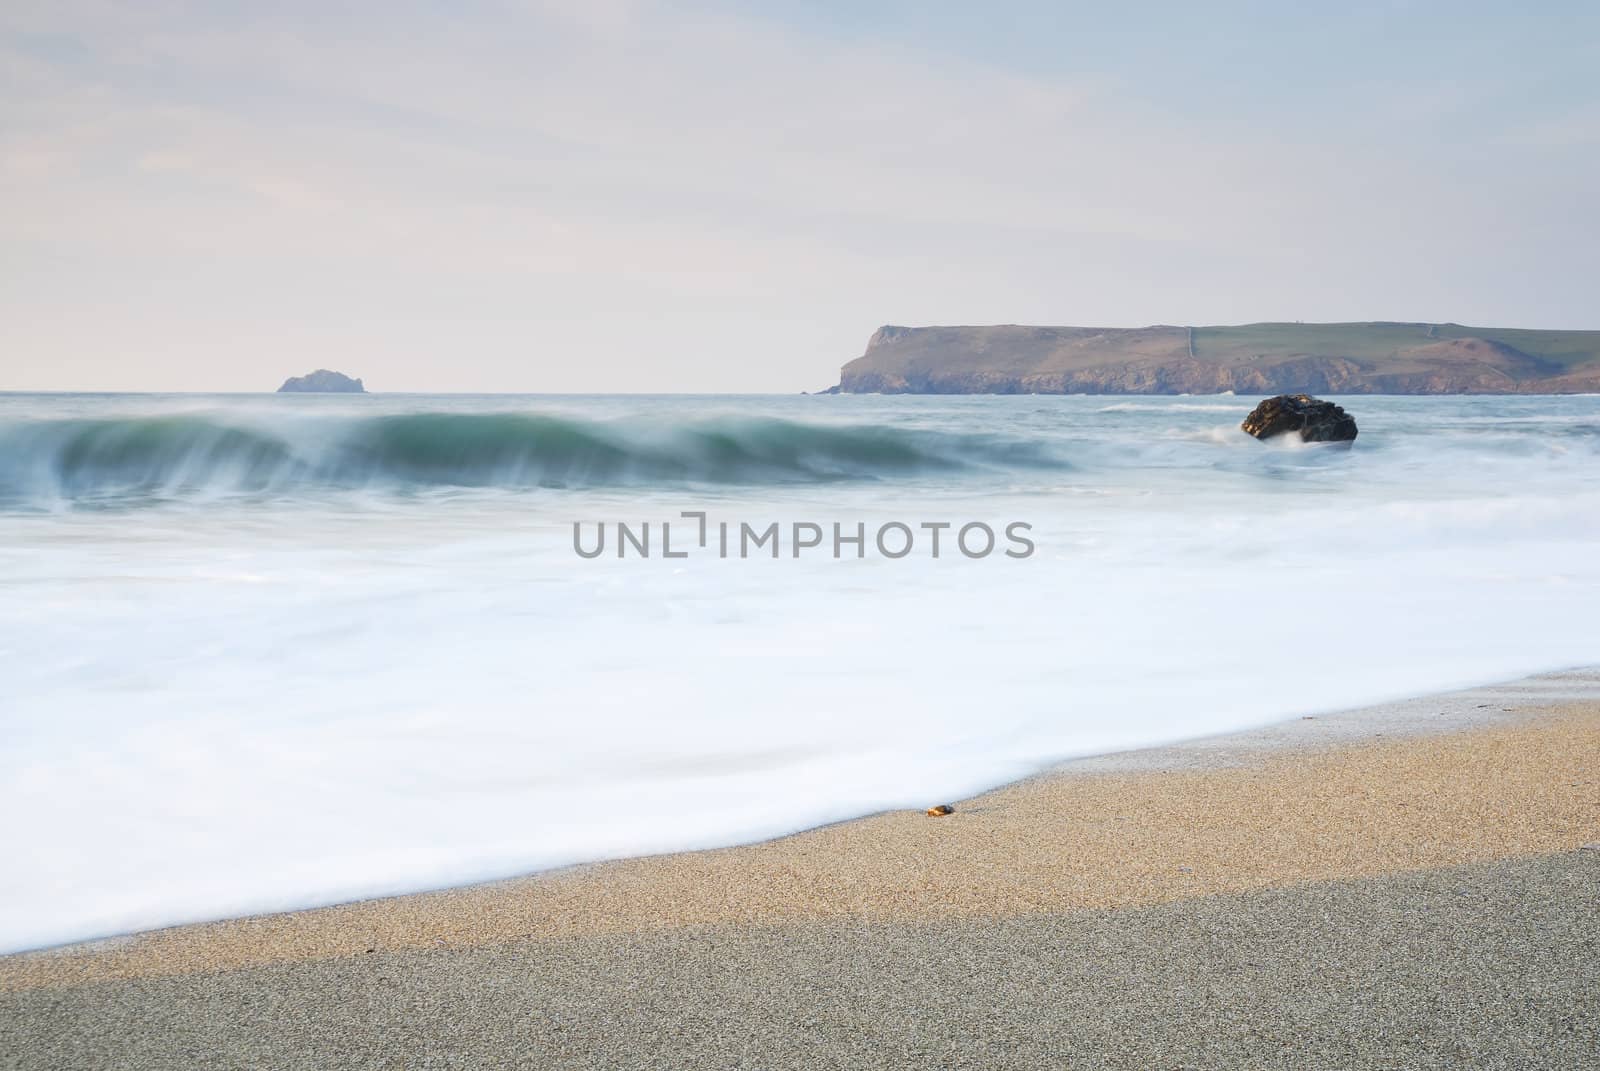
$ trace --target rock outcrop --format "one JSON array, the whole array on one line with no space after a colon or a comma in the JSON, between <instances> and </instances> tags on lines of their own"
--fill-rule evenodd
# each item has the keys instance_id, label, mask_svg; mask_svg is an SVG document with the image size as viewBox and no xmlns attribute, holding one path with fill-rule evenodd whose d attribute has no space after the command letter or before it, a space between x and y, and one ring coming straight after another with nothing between
<instances>
[{"instance_id":1,"label":"rock outcrop","mask_svg":"<svg viewBox=\"0 0 1600 1071\"><path fill-rule=\"evenodd\" d=\"M873 335L863 356L843 366L838 391L845 393L922 393L1255 394L1335 393L1342 394L1570 393L1600 391L1600 331L1542 331L1415 323L1265 324L1230 327L1083 328L1006 325L982 327L882 327Z\"/></svg>"},{"instance_id":2,"label":"rock outcrop","mask_svg":"<svg viewBox=\"0 0 1600 1071\"><path fill-rule=\"evenodd\" d=\"M1254 437L1265 440L1287 433L1298 433L1304 442L1351 442L1358 436L1356 421L1341 406L1303 394L1275 396L1260 403L1242 422L1241 428Z\"/></svg>"},{"instance_id":3,"label":"rock outcrop","mask_svg":"<svg viewBox=\"0 0 1600 1071\"><path fill-rule=\"evenodd\" d=\"M341 373L324 369L319 369L304 376L292 377L285 381L277 391L281 393L366 393L361 379L353 379Z\"/></svg>"}]
</instances>

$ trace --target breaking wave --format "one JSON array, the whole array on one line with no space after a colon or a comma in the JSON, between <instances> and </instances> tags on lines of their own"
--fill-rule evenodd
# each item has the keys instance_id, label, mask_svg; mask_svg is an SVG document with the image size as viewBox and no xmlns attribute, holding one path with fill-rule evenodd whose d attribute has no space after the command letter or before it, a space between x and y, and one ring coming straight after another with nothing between
<instances>
[{"instance_id":1,"label":"breaking wave","mask_svg":"<svg viewBox=\"0 0 1600 1071\"><path fill-rule=\"evenodd\" d=\"M60 502L112 502L208 494L291 493L299 490L471 488L580 488L635 485L714 484L783 484L882 479L983 469L1064 467L1042 443L990 435L863 425L808 424L773 418L708 418L678 425L593 421L526 413L414 413L307 421L281 427L225 421L206 415L44 420L0 426L0 504L11 506Z\"/></svg>"}]
</instances>

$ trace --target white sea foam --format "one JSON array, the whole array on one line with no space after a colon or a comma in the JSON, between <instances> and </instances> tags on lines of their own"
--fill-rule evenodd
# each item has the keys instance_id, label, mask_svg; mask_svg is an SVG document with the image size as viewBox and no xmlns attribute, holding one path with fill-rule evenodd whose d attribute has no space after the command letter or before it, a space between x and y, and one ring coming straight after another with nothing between
<instances>
[{"instance_id":1,"label":"white sea foam","mask_svg":"<svg viewBox=\"0 0 1600 1071\"><path fill-rule=\"evenodd\" d=\"M182 410L284 442L297 457L322 456L363 420L422 411L535 413L639 443L659 434L676 450L710 427L811 428L743 475L704 468L550 489L524 480L442 480L449 454L427 453L426 486L384 480L216 481L198 476L199 454L155 492L73 499L55 482L49 511L27 498L0 511L0 854L0 950L161 925L447 885L591 859L747 841L887 807L924 806L1016 777L1058 758L1158 742L1598 660L1592 608L1600 595L1600 404L1592 399L1351 399L1363 432L1352 451L1280 450L1225 431L1207 410L1101 414L1102 399L389 399L260 401L0 398L0 433L61 419L115 421ZM571 522L670 520L688 508L737 522L1029 521L1039 550L1032 558L778 559L580 560L571 551ZM905 443L947 462L970 446L982 464L899 464ZM838 442L870 444L840 463Z\"/></svg>"}]
</instances>

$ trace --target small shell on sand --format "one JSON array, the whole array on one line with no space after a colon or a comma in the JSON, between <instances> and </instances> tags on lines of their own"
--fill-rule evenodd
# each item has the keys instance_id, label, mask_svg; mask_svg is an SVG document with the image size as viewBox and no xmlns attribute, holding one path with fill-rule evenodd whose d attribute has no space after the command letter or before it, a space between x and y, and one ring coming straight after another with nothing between
<instances>
[{"instance_id":1,"label":"small shell on sand","mask_svg":"<svg viewBox=\"0 0 1600 1071\"><path fill-rule=\"evenodd\" d=\"M949 815L955 812L953 805L945 804L941 804L930 808L925 813L931 817L939 817Z\"/></svg>"}]
</instances>

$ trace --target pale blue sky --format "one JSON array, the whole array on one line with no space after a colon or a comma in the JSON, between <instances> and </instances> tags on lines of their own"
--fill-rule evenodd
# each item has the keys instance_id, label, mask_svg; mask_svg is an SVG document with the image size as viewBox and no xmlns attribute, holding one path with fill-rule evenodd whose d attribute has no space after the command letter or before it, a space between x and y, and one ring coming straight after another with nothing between
<instances>
[{"instance_id":1,"label":"pale blue sky","mask_svg":"<svg viewBox=\"0 0 1600 1071\"><path fill-rule=\"evenodd\" d=\"M342 4L12 3L0 10L0 389L264 389L315 366L339 367L390 390L795 390L825 387L879 323L1211 323L1274 319L1428 319L1516 326L1599 327L1593 282L1600 239L1600 7L1547 4L1535 15L1485 5L1369 4L1309 14L1293 5L1177 5L542 2Z\"/></svg>"}]
</instances>

